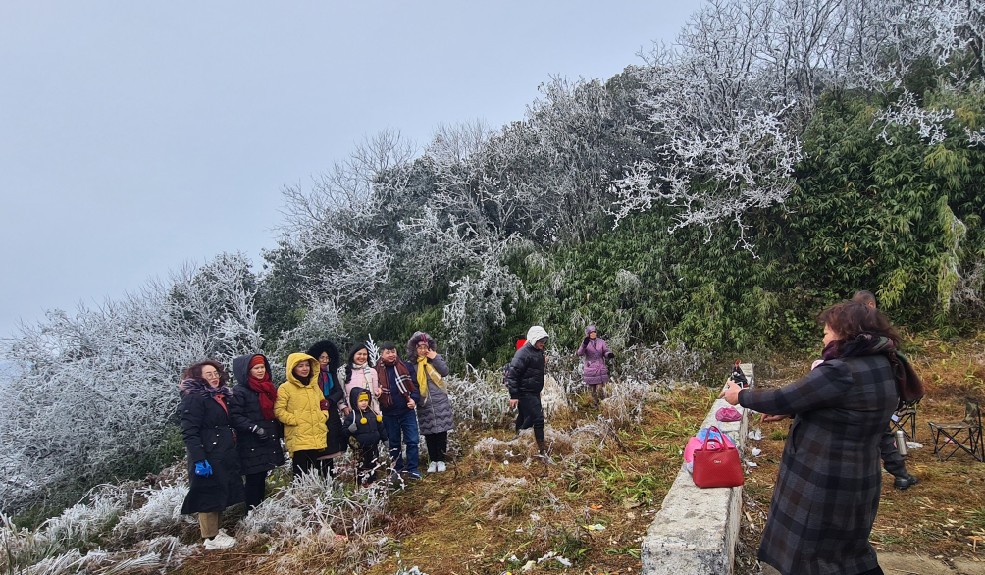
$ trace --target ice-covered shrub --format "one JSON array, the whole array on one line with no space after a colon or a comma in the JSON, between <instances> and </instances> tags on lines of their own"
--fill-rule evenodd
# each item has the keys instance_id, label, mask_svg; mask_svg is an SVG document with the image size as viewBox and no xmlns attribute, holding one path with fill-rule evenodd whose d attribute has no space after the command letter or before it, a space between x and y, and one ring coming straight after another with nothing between
<instances>
[{"instance_id":1,"label":"ice-covered shrub","mask_svg":"<svg viewBox=\"0 0 985 575\"><path fill-rule=\"evenodd\" d=\"M451 375L446 378L447 390L453 409L453 415L456 421L470 421L489 425L502 422L507 411L509 396L503 381L503 372L498 369L482 369L467 365L464 376Z\"/></svg>"},{"instance_id":2,"label":"ice-covered shrub","mask_svg":"<svg viewBox=\"0 0 985 575\"><path fill-rule=\"evenodd\" d=\"M66 509L59 515L46 520L40 528L48 539L57 544L64 550L75 548L85 549L97 545L99 538L110 530L123 513L127 503L128 494L124 487L105 484L96 487L79 503Z\"/></svg>"},{"instance_id":3,"label":"ice-covered shrub","mask_svg":"<svg viewBox=\"0 0 985 575\"><path fill-rule=\"evenodd\" d=\"M379 482L367 488L358 489L354 492L347 492L340 485L322 478L317 474L308 474L296 480L273 496L266 499L241 522L238 534L246 536L269 536L275 546L315 539L332 542L338 533L344 536L365 534L384 515L389 497L385 482Z\"/></svg>"},{"instance_id":4,"label":"ice-covered shrub","mask_svg":"<svg viewBox=\"0 0 985 575\"><path fill-rule=\"evenodd\" d=\"M143 504L125 513L115 527L113 531L114 536L124 541L132 541L156 537L166 533L175 534L184 526L193 525L194 519L190 516L183 516L180 511L185 496L188 490L188 483L180 482L173 484L162 484L158 486L139 489L135 492L135 499L144 499Z\"/></svg>"},{"instance_id":5,"label":"ice-covered shrub","mask_svg":"<svg viewBox=\"0 0 985 575\"><path fill-rule=\"evenodd\" d=\"M8 515L0 513L0 572L9 573L21 573L46 557L52 556L59 551L57 542L52 542L40 529L19 528Z\"/></svg>"}]
</instances>

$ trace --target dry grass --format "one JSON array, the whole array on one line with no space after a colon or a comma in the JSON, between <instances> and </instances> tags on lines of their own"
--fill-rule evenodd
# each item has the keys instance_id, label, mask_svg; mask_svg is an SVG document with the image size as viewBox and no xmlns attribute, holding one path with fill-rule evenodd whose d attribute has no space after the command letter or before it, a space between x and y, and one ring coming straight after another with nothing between
<instances>
[{"instance_id":1,"label":"dry grass","mask_svg":"<svg viewBox=\"0 0 985 575\"><path fill-rule=\"evenodd\" d=\"M238 572L243 574L285 572L284 556L292 556L291 564L307 572L391 574L415 565L429 575L518 572L523 565L533 561L532 574L565 570L562 561L571 561L570 573L638 573L641 569L640 540L681 465L682 439L699 426L713 393L707 388L691 387L668 392L660 402L646 406L643 426L631 425L616 429L595 423L600 411L588 409L586 398L576 398L575 410L549 423L548 442L555 438L555 463L546 466L531 457L533 440L528 431L517 438L507 429L459 430L456 434L465 454L443 474L431 474L391 498L392 506L384 525L359 541L341 541L338 546L310 554L301 549L283 549L270 556L262 546L196 554L177 573L203 575ZM618 434L590 441L579 441L580 435ZM503 459L506 450L516 455Z\"/></svg>"},{"instance_id":2,"label":"dry grass","mask_svg":"<svg viewBox=\"0 0 985 575\"><path fill-rule=\"evenodd\" d=\"M334 545L288 547L269 555L264 545L195 555L186 561L179 574L307 572L389 575L417 566L430 575L518 573L532 562L528 573L566 572L599 574L640 573L640 541L681 465L681 447L699 426L715 392L696 386L674 389L645 407L642 424L626 422L611 428L597 419L604 410L590 410L586 397L575 398L572 407L549 420L548 440L558 437L555 463L545 466L532 459L532 440L527 433L518 438L506 428L458 429L454 436L461 454L445 474L432 474L392 496L390 510L380 526L358 539L340 540ZM962 398L969 394L985 401L985 334L957 345L925 339L907 345L918 370L927 380L929 394L919 407L917 439L926 446L912 451L907 466L922 482L904 493L893 489L890 475L884 479L883 496L872 539L878 550L916 552L935 557L985 557L973 538L985 536L985 465L960 455L947 462L937 462L929 444L928 420L959 419L963 414ZM765 438L757 444L764 451L746 482L744 518L736 568L737 575L760 573L754 559L788 425L777 423L761 426ZM778 359L757 362L758 383L776 386L802 375L810 359Z\"/></svg>"}]
</instances>

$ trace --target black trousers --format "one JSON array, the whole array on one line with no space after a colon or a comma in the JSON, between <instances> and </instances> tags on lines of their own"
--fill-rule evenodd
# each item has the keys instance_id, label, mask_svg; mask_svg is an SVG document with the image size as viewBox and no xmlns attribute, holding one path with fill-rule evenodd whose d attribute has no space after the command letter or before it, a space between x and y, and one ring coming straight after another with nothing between
<instances>
[{"instance_id":1,"label":"black trousers","mask_svg":"<svg viewBox=\"0 0 985 575\"><path fill-rule=\"evenodd\" d=\"M360 445L358 449L360 462L358 470L360 482L367 484L372 483L376 478L376 468L380 465L379 456L379 443L374 443L370 445Z\"/></svg>"},{"instance_id":2,"label":"black trousers","mask_svg":"<svg viewBox=\"0 0 985 575\"><path fill-rule=\"evenodd\" d=\"M265 480L268 474L267 470L257 473L245 475L244 494L244 499L248 510L251 510L260 504L265 497Z\"/></svg>"},{"instance_id":3,"label":"black trousers","mask_svg":"<svg viewBox=\"0 0 985 575\"><path fill-rule=\"evenodd\" d=\"M440 461L444 462L445 460L447 449L447 437L448 431L432 434L424 435L428 451L429 461L435 462Z\"/></svg>"},{"instance_id":4,"label":"black trousers","mask_svg":"<svg viewBox=\"0 0 985 575\"><path fill-rule=\"evenodd\" d=\"M885 470L898 478L906 478L909 476L904 459L897 449L895 434L890 431L886 431L882 436L879 443L880 453Z\"/></svg>"},{"instance_id":5,"label":"black trousers","mask_svg":"<svg viewBox=\"0 0 985 575\"><path fill-rule=\"evenodd\" d=\"M333 467L333 461L330 459L321 460L316 459L323 454L324 450L300 450L294 452L292 456L292 474L294 478L299 478L302 474L310 472L312 469L316 469L321 477L327 477L331 468Z\"/></svg>"},{"instance_id":6,"label":"black trousers","mask_svg":"<svg viewBox=\"0 0 985 575\"><path fill-rule=\"evenodd\" d=\"M533 427L535 437L538 443L542 443L545 437L544 430L544 417L543 408L540 395L528 394L523 394L518 397L518 413L516 421L516 431Z\"/></svg>"}]
</instances>

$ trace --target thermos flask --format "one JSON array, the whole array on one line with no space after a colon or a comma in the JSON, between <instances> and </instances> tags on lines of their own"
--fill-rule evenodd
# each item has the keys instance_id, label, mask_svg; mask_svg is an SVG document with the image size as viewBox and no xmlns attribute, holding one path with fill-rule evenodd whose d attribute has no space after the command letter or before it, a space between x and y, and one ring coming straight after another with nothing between
<instances>
[{"instance_id":1,"label":"thermos flask","mask_svg":"<svg viewBox=\"0 0 985 575\"><path fill-rule=\"evenodd\" d=\"M904 431L898 429L895 433L896 439L896 443L898 451L901 455L906 456L908 452L906 442L906 437Z\"/></svg>"}]
</instances>

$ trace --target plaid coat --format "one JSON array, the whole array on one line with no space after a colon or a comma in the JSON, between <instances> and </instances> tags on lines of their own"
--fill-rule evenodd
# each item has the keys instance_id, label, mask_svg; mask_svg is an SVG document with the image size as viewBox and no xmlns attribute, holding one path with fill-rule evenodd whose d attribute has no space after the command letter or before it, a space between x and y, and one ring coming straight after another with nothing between
<instances>
[{"instance_id":1,"label":"plaid coat","mask_svg":"<svg viewBox=\"0 0 985 575\"><path fill-rule=\"evenodd\" d=\"M758 557L785 575L857 574L878 566L876 554L868 540L878 507L882 481L878 443L899 400L889 361L884 354L827 360L800 380L782 388L765 390L745 389L738 394L742 406L767 414L788 414L794 417L785 446Z\"/></svg>"}]
</instances>

